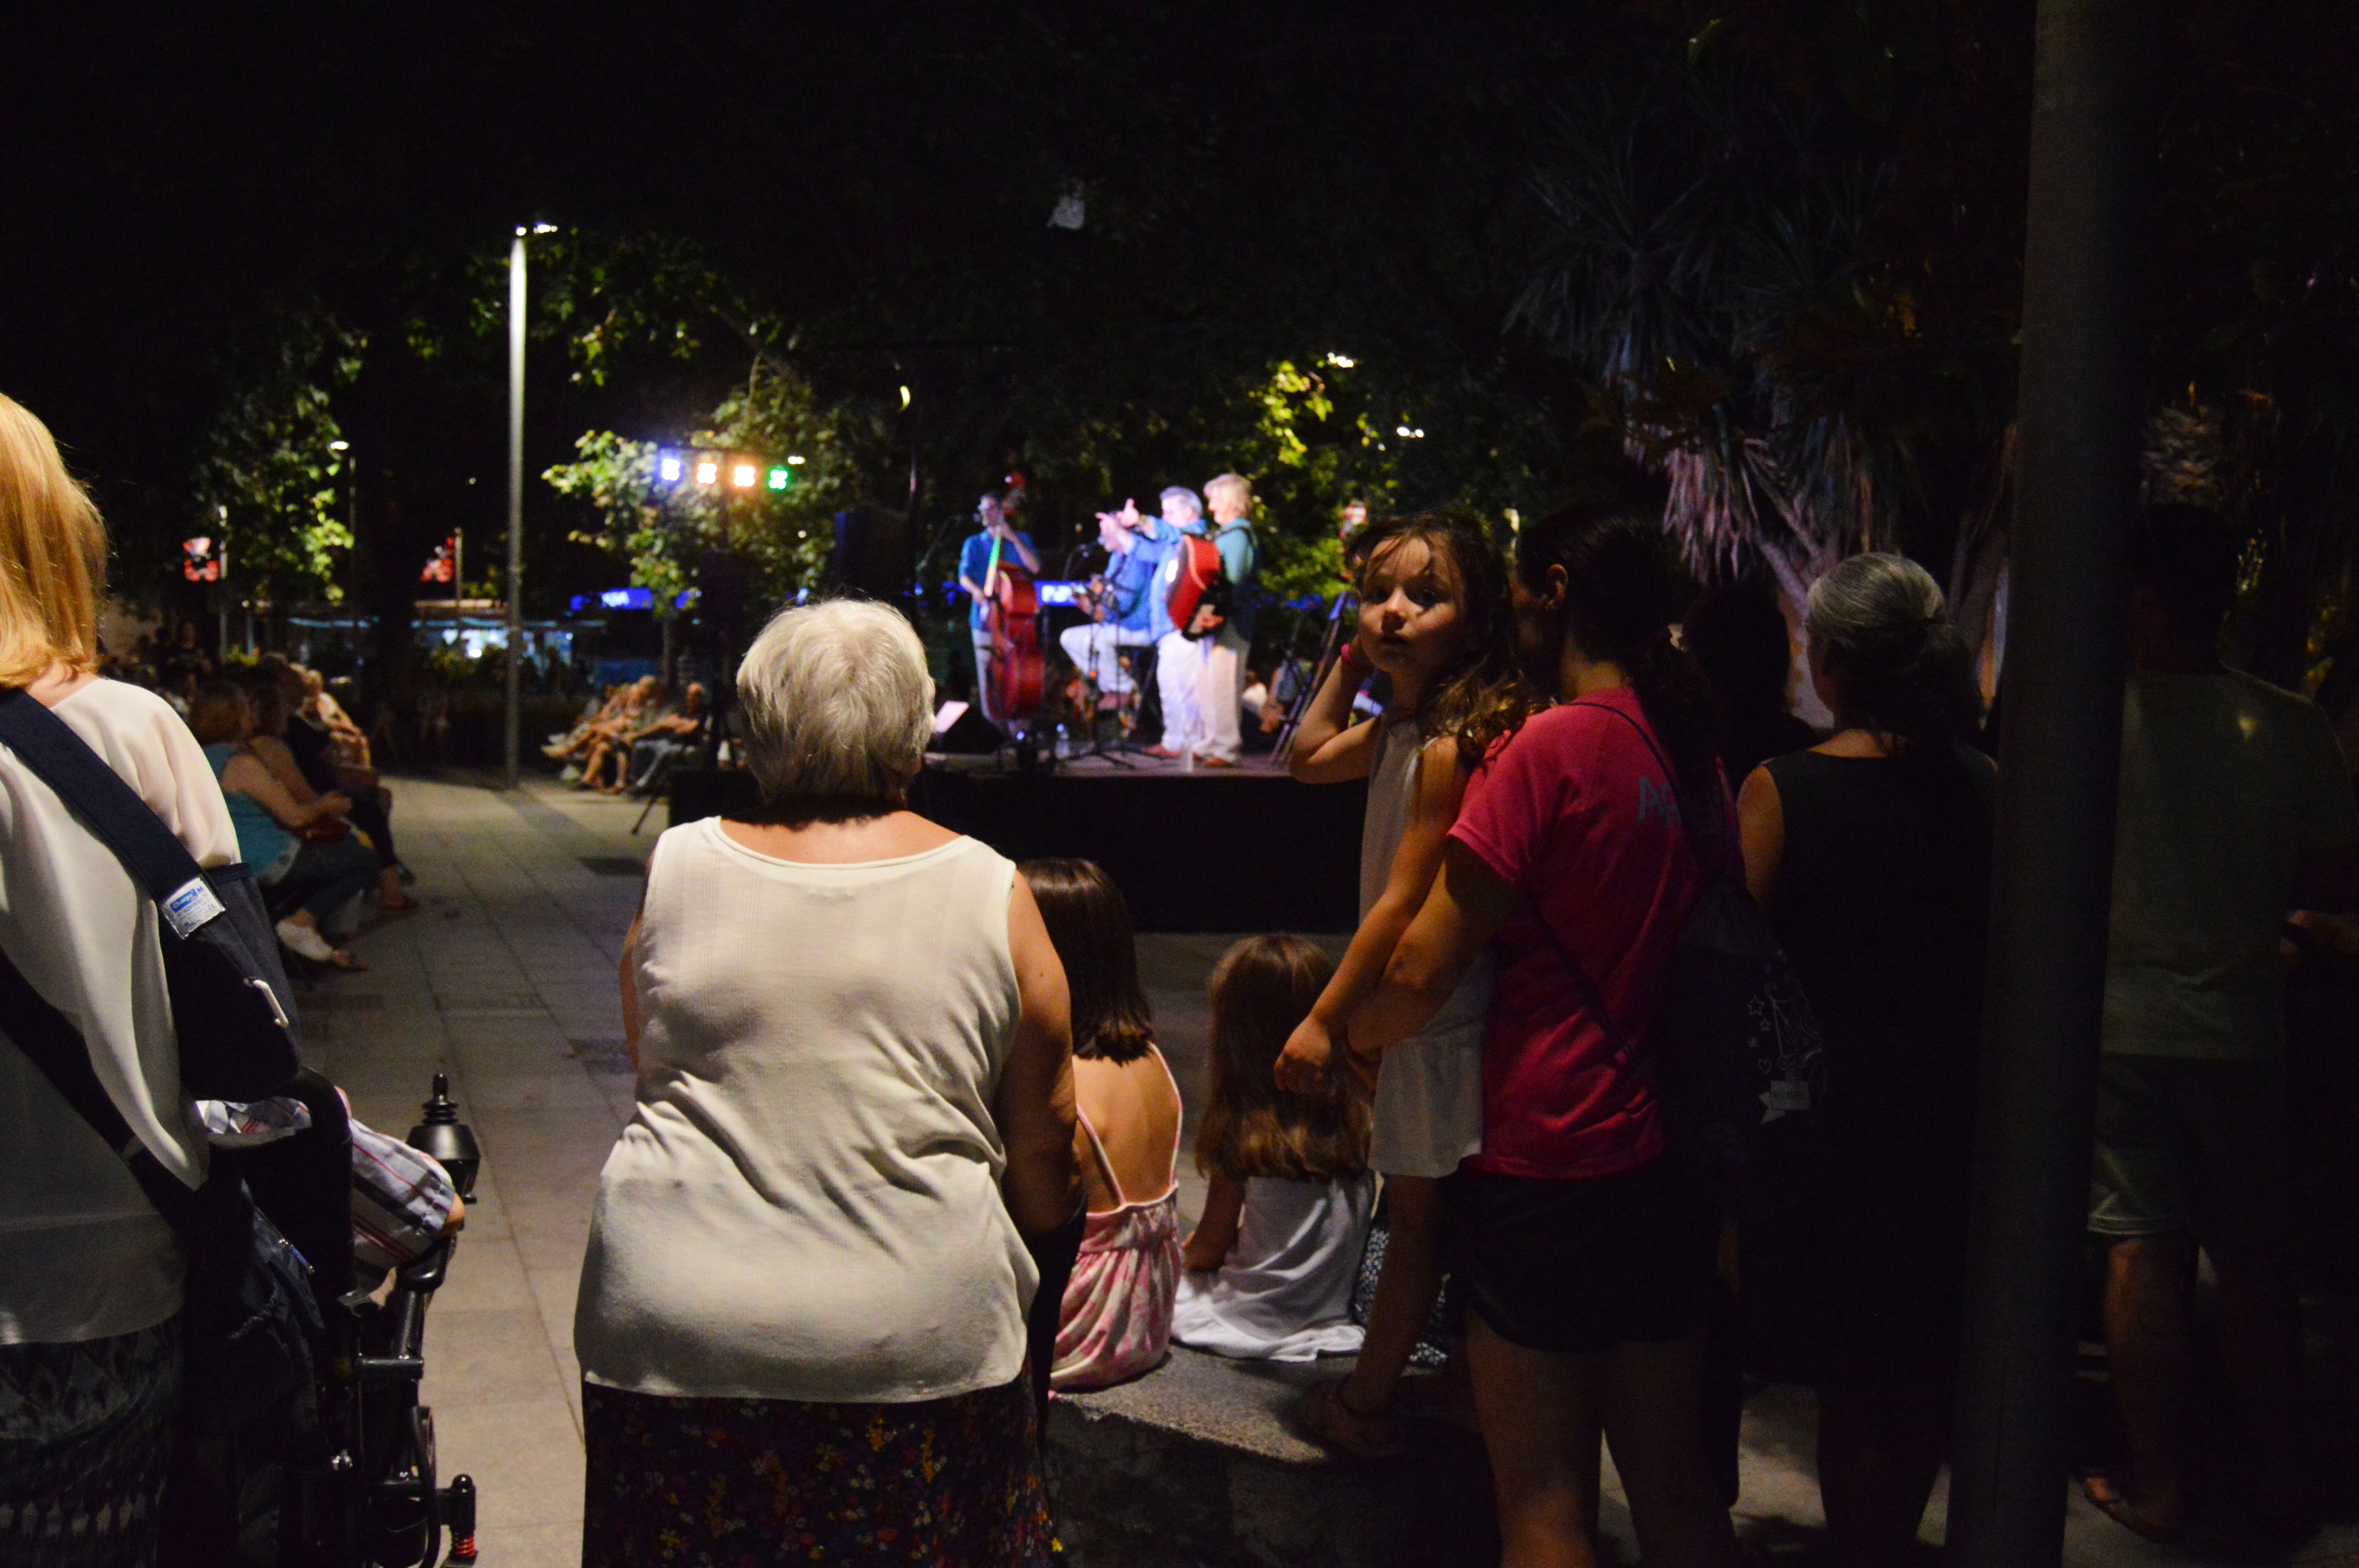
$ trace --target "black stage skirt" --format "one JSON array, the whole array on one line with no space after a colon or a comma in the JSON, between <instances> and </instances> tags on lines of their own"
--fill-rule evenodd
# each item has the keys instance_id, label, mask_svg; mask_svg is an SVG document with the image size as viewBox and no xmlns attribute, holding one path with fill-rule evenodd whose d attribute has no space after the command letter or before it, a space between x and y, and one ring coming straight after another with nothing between
<instances>
[{"instance_id":1,"label":"black stage skirt","mask_svg":"<svg viewBox=\"0 0 2359 1568\"><path fill-rule=\"evenodd\" d=\"M1021 1378L1005 1386L946 1399L908 1403L818 1403L780 1400L665 1397L624 1391L584 1381L582 1388L587 1464L583 1568L674 1563L685 1568L751 1568L758 1563L913 1564L948 1568L1045 1568L1055 1554L1029 1382Z\"/></svg>"}]
</instances>

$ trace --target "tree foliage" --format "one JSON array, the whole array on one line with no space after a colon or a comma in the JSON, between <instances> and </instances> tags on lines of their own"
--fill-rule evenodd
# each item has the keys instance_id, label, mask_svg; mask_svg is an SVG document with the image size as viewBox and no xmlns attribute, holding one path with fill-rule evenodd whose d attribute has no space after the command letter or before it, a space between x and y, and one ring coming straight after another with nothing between
<instances>
[{"instance_id":1,"label":"tree foliage","mask_svg":"<svg viewBox=\"0 0 2359 1568\"><path fill-rule=\"evenodd\" d=\"M632 584L650 588L664 603L694 586L700 563L709 551L733 551L751 563L759 594L775 604L819 583L832 546L832 514L844 504L855 483L836 419L818 405L807 383L792 372L756 355L744 385L712 411L708 427L691 431L679 449L601 429L581 436L577 461L550 468L541 476L560 494L587 503L595 524L574 536L628 561ZM737 488L729 469L737 457L757 465L757 481L751 489ZM688 470L679 481L665 481L658 465L666 452L679 458ZM694 465L706 459L721 465L720 482L708 486L695 481ZM782 492L766 487L770 466L783 467L791 479Z\"/></svg>"},{"instance_id":2,"label":"tree foliage","mask_svg":"<svg viewBox=\"0 0 2359 1568\"><path fill-rule=\"evenodd\" d=\"M233 582L264 604L317 598L341 603L353 536L339 513L339 485L344 475L342 432L333 410L334 395L357 375L365 344L316 308L277 313L229 359L223 398L200 446L190 492L193 506L185 524L190 534L227 535Z\"/></svg>"}]
</instances>

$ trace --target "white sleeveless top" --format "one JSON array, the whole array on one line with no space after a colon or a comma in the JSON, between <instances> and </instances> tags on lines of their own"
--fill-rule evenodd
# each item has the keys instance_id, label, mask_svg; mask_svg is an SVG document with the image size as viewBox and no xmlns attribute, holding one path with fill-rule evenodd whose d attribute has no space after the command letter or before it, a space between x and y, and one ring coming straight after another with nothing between
<instances>
[{"instance_id":1,"label":"white sleeveless top","mask_svg":"<svg viewBox=\"0 0 2359 1568\"><path fill-rule=\"evenodd\" d=\"M969 838L905 859L832 866L778 860L731 840L713 817L666 831L651 859L634 967L643 1022L636 1113L603 1167L577 1305L574 1345L586 1379L646 1394L854 1402L914 1402L1000 1386L1019 1375L1025 1350L1025 1315L1038 1278L998 1191L1006 1152L990 1107L1016 1030L1018 990L1006 937L1014 865Z\"/></svg>"},{"instance_id":2,"label":"white sleeveless top","mask_svg":"<svg viewBox=\"0 0 2359 1568\"><path fill-rule=\"evenodd\" d=\"M1439 1178L1453 1173L1461 1160L1481 1152L1483 1035L1494 992L1494 956L1487 946L1427 1027L1386 1052L1374 1100L1370 1166L1386 1174ZM1414 718L1389 714L1380 717L1364 822L1359 907L1363 920L1385 890L1406 827L1426 742Z\"/></svg>"}]
</instances>

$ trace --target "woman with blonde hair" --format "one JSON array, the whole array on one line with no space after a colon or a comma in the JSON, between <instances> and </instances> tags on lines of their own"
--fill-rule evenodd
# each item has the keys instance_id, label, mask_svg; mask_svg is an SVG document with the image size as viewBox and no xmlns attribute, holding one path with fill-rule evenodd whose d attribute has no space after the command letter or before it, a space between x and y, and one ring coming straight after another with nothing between
<instances>
[{"instance_id":1,"label":"woman with blonde hair","mask_svg":"<svg viewBox=\"0 0 2359 1568\"><path fill-rule=\"evenodd\" d=\"M1027 1242L1069 1228L1081 1215L1067 980L1034 897L1007 859L906 808L931 729L933 688L916 633L890 607L837 600L780 613L756 639L737 673L762 809L671 827L658 839L621 968L625 1029L638 1071L636 1109L603 1170L575 1317L587 1453L584 1564L737 1557L756 1540L832 1562L918 1561L1044 1568L1052 1552L1026 1358L1027 1311L1040 1276Z\"/></svg>"},{"instance_id":2,"label":"woman with blonde hair","mask_svg":"<svg viewBox=\"0 0 2359 1568\"><path fill-rule=\"evenodd\" d=\"M151 1563L179 1399L183 1256L173 1232L119 1158L18 1048L0 1053L0 1564L67 1568ZM111 1100L137 1140L176 1179L196 1188L208 1169L203 1138L186 1116L154 903L41 778L0 743L0 951L29 987L76 1025ZM20 405L0 395L0 702L40 702L122 776L203 865L235 860L238 846L223 796L192 735L160 697L96 675L96 617L107 544L97 510L64 466L49 431Z\"/></svg>"},{"instance_id":3,"label":"woman with blonde hair","mask_svg":"<svg viewBox=\"0 0 2359 1568\"><path fill-rule=\"evenodd\" d=\"M1200 640L1196 693L1202 741L1197 757L1210 767L1223 768L1237 764L1242 748L1241 708L1245 662L1256 630L1256 610L1251 589L1257 565L1257 542L1251 517L1254 498L1249 481L1241 475L1227 471L1208 481L1203 491L1212 516L1210 534L1227 581L1228 609L1215 631Z\"/></svg>"}]
</instances>

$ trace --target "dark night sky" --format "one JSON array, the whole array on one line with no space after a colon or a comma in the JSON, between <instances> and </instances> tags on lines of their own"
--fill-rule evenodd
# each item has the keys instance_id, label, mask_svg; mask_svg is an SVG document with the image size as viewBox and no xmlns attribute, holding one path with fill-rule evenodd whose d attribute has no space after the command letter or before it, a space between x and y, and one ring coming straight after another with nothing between
<instances>
[{"instance_id":1,"label":"dark night sky","mask_svg":"<svg viewBox=\"0 0 2359 1568\"><path fill-rule=\"evenodd\" d=\"M85 469L159 483L207 411L210 358L222 333L270 298L312 294L352 312L409 256L497 248L512 222L542 213L572 224L689 234L787 315L880 336L988 336L1090 314L1252 333L1256 321L1351 315L1353 274L1419 265L1415 245L1337 230L1337 190L1364 187L1364 211L1383 215L1398 183L1436 184L1407 123L1528 90L1570 34L1563 7L1441 18L1421 8L1120 4L1089 8L924 3L870 7L383 4L60 6L15 16L1 71L0 386L49 419ZM1043 223L1064 181L1088 182L1095 260Z\"/></svg>"}]
</instances>

